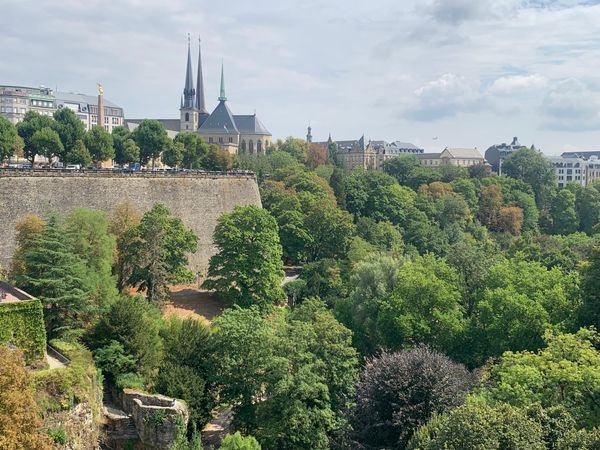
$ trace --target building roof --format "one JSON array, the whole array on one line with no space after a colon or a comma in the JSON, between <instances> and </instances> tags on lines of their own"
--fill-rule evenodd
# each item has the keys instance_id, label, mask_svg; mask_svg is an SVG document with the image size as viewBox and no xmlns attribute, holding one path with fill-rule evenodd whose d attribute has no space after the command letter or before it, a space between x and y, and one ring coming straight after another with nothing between
<instances>
[{"instance_id":1,"label":"building roof","mask_svg":"<svg viewBox=\"0 0 600 450\"><path fill-rule=\"evenodd\" d=\"M55 92L54 94L56 101L57 105L68 103L73 103L78 104L81 106L93 105L98 106L98 97L89 95L76 93L66 92ZM110 101L104 98L104 106L109 107L122 109L121 107Z\"/></svg>"},{"instance_id":2,"label":"building roof","mask_svg":"<svg viewBox=\"0 0 600 450\"><path fill-rule=\"evenodd\" d=\"M271 134L257 117L255 113L254 115L233 115L234 122L237 128L241 134L250 134L269 135Z\"/></svg>"},{"instance_id":3,"label":"building roof","mask_svg":"<svg viewBox=\"0 0 600 450\"><path fill-rule=\"evenodd\" d=\"M225 101L220 101L215 109L199 128L199 131L203 133L216 133L235 134L239 132L232 114Z\"/></svg>"},{"instance_id":4,"label":"building roof","mask_svg":"<svg viewBox=\"0 0 600 450\"><path fill-rule=\"evenodd\" d=\"M441 153L433 153L429 152L431 153L423 153L417 154L418 159L419 158L426 159L430 158L435 159L440 157Z\"/></svg>"},{"instance_id":5,"label":"building roof","mask_svg":"<svg viewBox=\"0 0 600 450\"><path fill-rule=\"evenodd\" d=\"M180 131L180 119L151 119L156 120L162 124L170 138L174 138ZM135 130L144 119L124 119L123 126L131 132Z\"/></svg>"},{"instance_id":6,"label":"building roof","mask_svg":"<svg viewBox=\"0 0 600 450\"><path fill-rule=\"evenodd\" d=\"M446 147L443 151L447 151L452 157L457 158L483 159L483 157L477 148L450 148Z\"/></svg>"},{"instance_id":7,"label":"building roof","mask_svg":"<svg viewBox=\"0 0 600 450\"><path fill-rule=\"evenodd\" d=\"M0 281L0 303L5 303L23 301L30 300L35 298L23 291L3 281Z\"/></svg>"},{"instance_id":8,"label":"building roof","mask_svg":"<svg viewBox=\"0 0 600 450\"><path fill-rule=\"evenodd\" d=\"M569 158L573 157L578 158L588 159L592 157L595 157L600 159L600 151L575 151L571 152L565 152L560 155L564 158Z\"/></svg>"}]
</instances>

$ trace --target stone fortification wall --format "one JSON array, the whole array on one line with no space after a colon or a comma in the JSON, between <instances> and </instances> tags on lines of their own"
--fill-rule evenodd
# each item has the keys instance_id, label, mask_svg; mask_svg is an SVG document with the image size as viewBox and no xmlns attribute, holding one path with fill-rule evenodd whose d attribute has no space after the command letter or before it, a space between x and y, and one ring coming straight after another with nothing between
<instances>
[{"instance_id":1,"label":"stone fortification wall","mask_svg":"<svg viewBox=\"0 0 600 450\"><path fill-rule=\"evenodd\" d=\"M230 211L237 205L261 205L258 187L253 174L235 173L228 174L222 173L166 174L154 173L124 173L4 172L0 171L0 265L8 268L15 246L15 226L19 219L29 213L44 215L53 212L65 215L75 208L83 207L101 210L111 213L120 202L129 201L143 213L159 202L164 204L198 235L198 252L190 257L190 267L202 277L206 274L209 259L216 252L212 242L212 236L218 217L224 212Z\"/></svg>"}]
</instances>

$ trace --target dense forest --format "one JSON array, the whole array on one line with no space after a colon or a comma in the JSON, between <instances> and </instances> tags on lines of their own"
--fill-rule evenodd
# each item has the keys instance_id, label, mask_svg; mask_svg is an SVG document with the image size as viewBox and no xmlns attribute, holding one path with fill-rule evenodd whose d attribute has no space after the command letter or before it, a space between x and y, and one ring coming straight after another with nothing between
<instances>
[{"instance_id":1,"label":"dense forest","mask_svg":"<svg viewBox=\"0 0 600 450\"><path fill-rule=\"evenodd\" d=\"M217 250L202 286L214 292L228 308L210 324L189 319L161 318L161 308L173 284L193 282L186 255L195 251L197 237L161 204L141 215L132 204L117 204L113 215L82 209L63 217L25 217L17 227L18 250L6 275L20 287L44 301L47 336L77 342L89 348L108 385L135 387L184 399L191 409L191 421L171 450L200 448L198 433L221 407L233 409L232 432L222 444L221 449L600 449L600 256L600 186L555 188L553 167L537 150L524 148L511 154L503 164L504 177L490 174L484 166L424 168L413 155L389 159L383 171L344 171L335 165L335 151L290 137L270 148L266 156L237 156L234 166L256 172L264 208L245 205L221 216L213 236ZM300 277L283 285L284 266L301 266Z\"/></svg>"}]
</instances>

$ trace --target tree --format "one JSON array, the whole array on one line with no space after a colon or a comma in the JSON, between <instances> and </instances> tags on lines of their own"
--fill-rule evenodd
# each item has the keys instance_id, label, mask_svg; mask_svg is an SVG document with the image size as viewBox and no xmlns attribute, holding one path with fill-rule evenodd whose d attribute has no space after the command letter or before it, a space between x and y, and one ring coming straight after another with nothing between
<instances>
[{"instance_id":1,"label":"tree","mask_svg":"<svg viewBox=\"0 0 600 450\"><path fill-rule=\"evenodd\" d=\"M72 164L77 164L83 167L87 167L91 164L92 160L90 153L81 140L77 140L74 144L69 152L66 156L66 162Z\"/></svg>"},{"instance_id":2,"label":"tree","mask_svg":"<svg viewBox=\"0 0 600 450\"><path fill-rule=\"evenodd\" d=\"M121 165L125 165L132 162L138 162L140 159L140 149L132 138L132 134L128 129L123 126L118 126L113 128L112 132L113 144L115 151L115 155L114 159L116 164Z\"/></svg>"},{"instance_id":3,"label":"tree","mask_svg":"<svg viewBox=\"0 0 600 450\"><path fill-rule=\"evenodd\" d=\"M305 220L305 227L311 240L307 242L307 249L310 260L339 257L344 257L349 247L351 239L355 232L355 227L352 221L351 215L347 212L327 203L321 204L315 203L308 213Z\"/></svg>"},{"instance_id":4,"label":"tree","mask_svg":"<svg viewBox=\"0 0 600 450\"><path fill-rule=\"evenodd\" d=\"M481 188L480 196L478 217L482 224L486 226L491 230L497 230L500 213L500 209L503 207L504 201L500 186L495 185L491 185L489 186L485 186Z\"/></svg>"},{"instance_id":5,"label":"tree","mask_svg":"<svg viewBox=\"0 0 600 450\"><path fill-rule=\"evenodd\" d=\"M321 144L309 143L307 151L306 164L308 168L314 169L322 165L326 165L328 161L327 148Z\"/></svg>"},{"instance_id":6,"label":"tree","mask_svg":"<svg viewBox=\"0 0 600 450\"><path fill-rule=\"evenodd\" d=\"M542 426L533 419L528 418L525 412L505 404L500 404L495 407L474 403L461 406L446 414L432 417L428 424L418 430L406 449L413 450L437 450L454 449L469 450L492 449L514 449L545 450Z\"/></svg>"},{"instance_id":7,"label":"tree","mask_svg":"<svg viewBox=\"0 0 600 450\"><path fill-rule=\"evenodd\" d=\"M116 254L114 264L114 269L117 279L117 289L122 292L126 286L133 271L132 260L127 253L127 248L132 245L136 238L135 232L129 230L139 224L142 216L140 212L136 209L134 205L128 202L123 202L117 205L109 221L109 232L115 236L116 240Z\"/></svg>"},{"instance_id":8,"label":"tree","mask_svg":"<svg viewBox=\"0 0 600 450\"><path fill-rule=\"evenodd\" d=\"M164 151L162 155L162 162L167 165L174 168L180 167L183 161L185 148L183 143L179 142L172 142Z\"/></svg>"},{"instance_id":9,"label":"tree","mask_svg":"<svg viewBox=\"0 0 600 450\"><path fill-rule=\"evenodd\" d=\"M378 356L368 360L362 372L357 395L357 404L352 416L354 438L364 449L404 449L416 429L424 424L435 414L441 414L462 404L467 393L475 383L475 377L463 366L452 361L442 354L421 345L420 347L395 353L384 352Z\"/></svg>"},{"instance_id":10,"label":"tree","mask_svg":"<svg viewBox=\"0 0 600 450\"><path fill-rule=\"evenodd\" d=\"M202 161L202 167L207 170L216 171L228 171L232 169L233 165L233 159L231 155L228 150L221 147L215 144L209 144L207 152Z\"/></svg>"},{"instance_id":11,"label":"tree","mask_svg":"<svg viewBox=\"0 0 600 450\"><path fill-rule=\"evenodd\" d=\"M333 172L330 178L329 183L331 187L334 192L337 202L338 206L345 209L345 196L346 198L345 189L345 184L346 176L343 170L336 167Z\"/></svg>"},{"instance_id":12,"label":"tree","mask_svg":"<svg viewBox=\"0 0 600 450\"><path fill-rule=\"evenodd\" d=\"M122 296L115 302L94 327L86 339L87 343L92 350L96 358L108 347L118 348L115 343L121 347L123 356L133 359L134 370L148 382L154 377L155 369L159 366L162 355L162 342L159 334L160 328L160 314L156 308L138 296ZM116 375L113 365L103 365L99 367L104 371ZM124 370L131 370L131 367L124 365Z\"/></svg>"},{"instance_id":13,"label":"tree","mask_svg":"<svg viewBox=\"0 0 600 450\"><path fill-rule=\"evenodd\" d=\"M392 158L384 162L383 169L385 172L397 179L398 182L403 185L407 185L414 169L420 167L420 161L415 155L404 155Z\"/></svg>"},{"instance_id":14,"label":"tree","mask_svg":"<svg viewBox=\"0 0 600 450\"><path fill-rule=\"evenodd\" d=\"M513 235L520 235L523 224L524 218L523 210L516 206L509 206L507 207L502 207L500 208L497 220L497 229L500 231L504 231L509 233Z\"/></svg>"},{"instance_id":15,"label":"tree","mask_svg":"<svg viewBox=\"0 0 600 450\"><path fill-rule=\"evenodd\" d=\"M600 423L600 411L598 404L600 397L600 377L598 373L600 362L600 353L596 347L600 341L600 337L595 330L582 328L576 334L560 334L547 331L544 337L546 347L534 353L526 351L516 353L510 352L504 353L500 361L491 367L491 383L483 395L491 401L506 402L519 407L540 404L544 407L563 406L571 413L579 427L596 428Z\"/></svg>"},{"instance_id":16,"label":"tree","mask_svg":"<svg viewBox=\"0 0 600 450\"><path fill-rule=\"evenodd\" d=\"M132 268L129 284L137 287L138 291L145 290L149 301L160 305L168 295L167 285L188 282L194 280L194 275L187 267L188 261L187 254L197 251L197 237L191 230L186 228L181 219L171 215L169 210L163 204L155 204L152 209L144 214L139 224L131 229L126 239L127 243L123 253L127 260L124 264Z\"/></svg>"},{"instance_id":17,"label":"tree","mask_svg":"<svg viewBox=\"0 0 600 450\"><path fill-rule=\"evenodd\" d=\"M84 290L88 293L90 300L100 312L105 311L115 299L117 295L115 280L112 275L112 267L116 244L114 236L109 234L106 214L100 211L79 208L72 211L65 221L65 233L71 245L72 253L81 259L84 263L86 270L84 278Z\"/></svg>"},{"instance_id":18,"label":"tree","mask_svg":"<svg viewBox=\"0 0 600 450\"><path fill-rule=\"evenodd\" d=\"M11 267L11 278L16 279L25 272L25 267L24 254L32 247L34 243L41 235L44 229L46 222L39 216L32 214L27 214L17 222L15 227L16 235L15 239L16 247L13 257Z\"/></svg>"},{"instance_id":19,"label":"tree","mask_svg":"<svg viewBox=\"0 0 600 450\"><path fill-rule=\"evenodd\" d=\"M82 141L84 139L85 131L85 127L81 120L77 116L74 111L68 108L61 108L53 113L54 121L53 128L58 134L63 145L64 153L60 155L57 155L61 161L65 162L69 154L70 154L74 151L78 141Z\"/></svg>"},{"instance_id":20,"label":"tree","mask_svg":"<svg viewBox=\"0 0 600 450\"><path fill-rule=\"evenodd\" d=\"M88 149L94 163L98 164L104 161L112 160L115 156L115 151L113 145L113 140L111 134L106 131L103 126L97 125L93 127L85 134L84 141L86 148Z\"/></svg>"},{"instance_id":21,"label":"tree","mask_svg":"<svg viewBox=\"0 0 600 450\"><path fill-rule=\"evenodd\" d=\"M274 218L266 211L255 206L238 206L230 213L225 213L219 218L212 238L217 248L217 254L210 258L208 277L203 286L208 289L214 289L222 296L241 306L257 305L263 311L285 298L281 285L284 274L282 268L282 249L279 240L277 224Z\"/></svg>"},{"instance_id":22,"label":"tree","mask_svg":"<svg viewBox=\"0 0 600 450\"><path fill-rule=\"evenodd\" d=\"M543 154L532 148L526 148L524 147L509 154L504 160L502 166L503 173L508 176L523 181L531 186L535 194L537 204L540 209L544 209L549 193L553 190L555 179L555 174L553 164Z\"/></svg>"},{"instance_id":23,"label":"tree","mask_svg":"<svg viewBox=\"0 0 600 450\"><path fill-rule=\"evenodd\" d=\"M590 256L589 262L584 265L581 272L582 305L579 317L579 323L584 326L592 326L600 331L600 247L595 247Z\"/></svg>"},{"instance_id":24,"label":"tree","mask_svg":"<svg viewBox=\"0 0 600 450\"><path fill-rule=\"evenodd\" d=\"M204 142L201 136L196 133L190 132L178 133L174 140L174 142L183 144L184 148L183 155L182 166L189 169L198 169L202 167L202 160L208 151L208 146Z\"/></svg>"},{"instance_id":25,"label":"tree","mask_svg":"<svg viewBox=\"0 0 600 450\"><path fill-rule=\"evenodd\" d=\"M35 398L29 373L26 368L22 353L17 350L13 350L4 345L0 345L0 403L0 448L8 450L49 450L53 448L51 441L46 434L41 431L42 423Z\"/></svg>"},{"instance_id":26,"label":"tree","mask_svg":"<svg viewBox=\"0 0 600 450\"><path fill-rule=\"evenodd\" d=\"M17 140L18 136L15 126L9 121L5 117L0 116L0 163L9 158L13 155L14 151L14 147Z\"/></svg>"},{"instance_id":27,"label":"tree","mask_svg":"<svg viewBox=\"0 0 600 450\"><path fill-rule=\"evenodd\" d=\"M35 132L29 141L30 149L33 155L43 155L49 160L55 157L59 157L63 154L64 148L57 133L49 127L45 127Z\"/></svg>"},{"instance_id":28,"label":"tree","mask_svg":"<svg viewBox=\"0 0 600 450\"><path fill-rule=\"evenodd\" d=\"M158 120L144 119L139 125L132 134L133 139L140 149L140 162L145 166L151 159L154 167L154 160L159 157L168 144L169 140L167 133L162 124Z\"/></svg>"},{"instance_id":29,"label":"tree","mask_svg":"<svg viewBox=\"0 0 600 450\"><path fill-rule=\"evenodd\" d=\"M238 431L233 434L227 434L221 442L220 450L261 450L261 446L255 438L251 436L244 437Z\"/></svg>"},{"instance_id":30,"label":"tree","mask_svg":"<svg viewBox=\"0 0 600 450\"><path fill-rule=\"evenodd\" d=\"M576 209L580 222L580 229L589 235L593 234L594 226L600 222L600 192L597 188L597 185L590 185L592 186L587 186L577 193L576 200Z\"/></svg>"},{"instance_id":31,"label":"tree","mask_svg":"<svg viewBox=\"0 0 600 450\"><path fill-rule=\"evenodd\" d=\"M570 234L576 232L579 227L579 222L576 210L576 195L567 189L560 189L551 201L550 210L550 215L552 222L552 234Z\"/></svg>"},{"instance_id":32,"label":"tree","mask_svg":"<svg viewBox=\"0 0 600 450\"><path fill-rule=\"evenodd\" d=\"M48 334L53 337L67 330L82 328L95 313L95 307L84 290L85 268L83 261L74 254L64 238L64 230L56 217L52 216L45 225L43 233L39 236L23 254L24 272L16 278L17 285L32 295L39 298L42 302L46 310L44 315Z\"/></svg>"},{"instance_id":33,"label":"tree","mask_svg":"<svg viewBox=\"0 0 600 450\"><path fill-rule=\"evenodd\" d=\"M306 140L291 137L287 137L285 141L281 141L281 140L276 143L277 150L287 153L294 157L296 160L302 164L306 164L309 144Z\"/></svg>"},{"instance_id":34,"label":"tree","mask_svg":"<svg viewBox=\"0 0 600 450\"><path fill-rule=\"evenodd\" d=\"M209 380L212 371L208 364L211 350L210 332L207 326L200 322L191 318L183 320L171 316L160 333L164 344L164 359L161 363L156 385L157 391L166 395L185 400L190 410L190 419L197 429L202 429L211 418L211 412L215 404L215 394L212 388L213 384Z\"/></svg>"},{"instance_id":35,"label":"tree","mask_svg":"<svg viewBox=\"0 0 600 450\"><path fill-rule=\"evenodd\" d=\"M17 132L24 142L24 156L33 164L36 156L41 154L36 152L40 149L32 145L32 139L35 133L45 128L52 128L54 120L48 116L39 114L33 111L28 111L25 115L23 120L17 124Z\"/></svg>"}]
</instances>

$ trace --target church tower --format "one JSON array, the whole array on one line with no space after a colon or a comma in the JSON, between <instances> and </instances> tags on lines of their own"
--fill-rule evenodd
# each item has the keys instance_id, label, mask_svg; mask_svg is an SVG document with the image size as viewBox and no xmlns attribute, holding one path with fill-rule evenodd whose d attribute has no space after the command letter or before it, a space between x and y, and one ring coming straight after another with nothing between
<instances>
[{"instance_id":1,"label":"church tower","mask_svg":"<svg viewBox=\"0 0 600 450\"><path fill-rule=\"evenodd\" d=\"M306 140L309 143L313 142L312 141L312 135L311 133L312 129L309 123L307 131Z\"/></svg>"},{"instance_id":2,"label":"church tower","mask_svg":"<svg viewBox=\"0 0 600 450\"><path fill-rule=\"evenodd\" d=\"M203 80L202 64L201 45L200 37L198 41L199 43L198 63L197 76L196 101L195 106L198 112L198 129L206 119L210 115L206 109L205 98L205 94Z\"/></svg>"},{"instance_id":3,"label":"church tower","mask_svg":"<svg viewBox=\"0 0 600 450\"><path fill-rule=\"evenodd\" d=\"M188 34L188 47L187 64L185 82L180 110L180 131L185 131L194 132L198 127L198 111L196 107L196 91L194 87L191 58L190 37Z\"/></svg>"}]
</instances>

